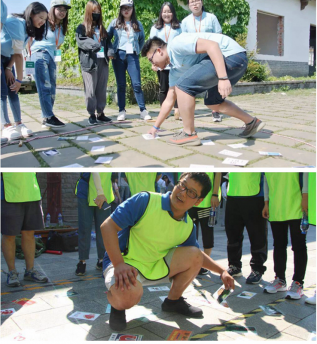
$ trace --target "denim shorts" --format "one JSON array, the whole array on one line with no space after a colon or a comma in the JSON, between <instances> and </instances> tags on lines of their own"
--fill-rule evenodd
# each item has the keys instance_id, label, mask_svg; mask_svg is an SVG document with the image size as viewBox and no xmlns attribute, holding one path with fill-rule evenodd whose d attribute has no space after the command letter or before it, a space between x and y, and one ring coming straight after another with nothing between
<instances>
[{"instance_id":1,"label":"denim shorts","mask_svg":"<svg viewBox=\"0 0 317 344\"><path fill-rule=\"evenodd\" d=\"M224 100L218 91L218 77L214 65L208 56L197 64L193 66L177 81L176 85L179 89L192 96L195 97L199 94L206 92L204 101L205 105L214 105L221 104ZM247 56L245 52L241 52L224 58L227 74L232 86L238 82L244 74L247 68L248 62Z\"/></svg>"}]
</instances>

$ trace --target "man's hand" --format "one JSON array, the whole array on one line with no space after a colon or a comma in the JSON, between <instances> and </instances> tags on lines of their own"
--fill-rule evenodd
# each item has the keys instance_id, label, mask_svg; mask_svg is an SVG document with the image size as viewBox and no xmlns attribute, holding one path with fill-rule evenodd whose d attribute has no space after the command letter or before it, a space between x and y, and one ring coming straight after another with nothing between
<instances>
[{"instance_id":1,"label":"man's hand","mask_svg":"<svg viewBox=\"0 0 317 344\"><path fill-rule=\"evenodd\" d=\"M212 196L211 201L211 207L213 208L217 208L219 205L219 200L217 196Z\"/></svg>"},{"instance_id":2,"label":"man's hand","mask_svg":"<svg viewBox=\"0 0 317 344\"><path fill-rule=\"evenodd\" d=\"M224 98L225 98L231 94L232 90L231 84L230 80L219 80L218 85L218 90L223 99Z\"/></svg>"},{"instance_id":3,"label":"man's hand","mask_svg":"<svg viewBox=\"0 0 317 344\"><path fill-rule=\"evenodd\" d=\"M133 286L136 286L136 278L138 274L138 270L133 267L124 263L121 263L116 266L114 270L115 280L115 288L118 289L118 287L121 291L125 291L125 286L129 291L131 288L130 281Z\"/></svg>"},{"instance_id":4,"label":"man's hand","mask_svg":"<svg viewBox=\"0 0 317 344\"><path fill-rule=\"evenodd\" d=\"M222 281L224 285L226 290L235 290L234 279L225 269L220 276Z\"/></svg>"},{"instance_id":5,"label":"man's hand","mask_svg":"<svg viewBox=\"0 0 317 344\"><path fill-rule=\"evenodd\" d=\"M98 195L94 201L96 205L97 205L99 209L101 209L104 202L107 202L106 197L102 194L100 195Z\"/></svg>"},{"instance_id":6,"label":"man's hand","mask_svg":"<svg viewBox=\"0 0 317 344\"><path fill-rule=\"evenodd\" d=\"M151 134L155 139L157 132L158 134L158 130L153 127L151 127L151 128L148 132L148 134Z\"/></svg>"},{"instance_id":7,"label":"man's hand","mask_svg":"<svg viewBox=\"0 0 317 344\"><path fill-rule=\"evenodd\" d=\"M21 83L17 81L16 81L10 86L10 90L16 93L17 94L21 86Z\"/></svg>"},{"instance_id":8,"label":"man's hand","mask_svg":"<svg viewBox=\"0 0 317 344\"><path fill-rule=\"evenodd\" d=\"M302 211L306 213L307 215L308 213L308 195L307 193L303 193L302 196L302 204L301 202Z\"/></svg>"},{"instance_id":9,"label":"man's hand","mask_svg":"<svg viewBox=\"0 0 317 344\"><path fill-rule=\"evenodd\" d=\"M152 64L152 70L156 72L158 71L158 67L156 67L156 66Z\"/></svg>"},{"instance_id":10,"label":"man's hand","mask_svg":"<svg viewBox=\"0 0 317 344\"><path fill-rule=\"evenodd\" d=\"M263 218L269 219L269 207L267 203L265 203L265 205L262 211L262 214Z\"/></svg>"},{"instance_id":11,"label":"man's hand","mask_svg":"<svg viewBox=\"0 0 317 344\"><path fill-rule=\"evenodd\" d=\"M15 80L15 78L12 72L13 71L11 71L7 69L5 69L5 74L7 85L9 85L9 86L13 84L14 84Z\"/></svg>"}]
</instances>

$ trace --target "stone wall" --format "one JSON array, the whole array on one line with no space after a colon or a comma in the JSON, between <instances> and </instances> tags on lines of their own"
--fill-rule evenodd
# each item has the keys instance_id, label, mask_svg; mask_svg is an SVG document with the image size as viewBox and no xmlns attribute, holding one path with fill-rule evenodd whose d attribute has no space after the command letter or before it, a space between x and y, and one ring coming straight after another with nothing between
<instances>
[{"instance_id":1,"label":"stone wall","mask_svg":"<svg viewBox=\"0 0 317 344\"><path fill-rule=\"evenodd\" d=\"M262 64L267 64L268 67L272 75L276 77L280 77L288 75L290 76L297 77L308 76L309 72L309 67L308 62L298 62L286 61L264 60L258 60L256 61Z\"/></svg>"}]
</instances>

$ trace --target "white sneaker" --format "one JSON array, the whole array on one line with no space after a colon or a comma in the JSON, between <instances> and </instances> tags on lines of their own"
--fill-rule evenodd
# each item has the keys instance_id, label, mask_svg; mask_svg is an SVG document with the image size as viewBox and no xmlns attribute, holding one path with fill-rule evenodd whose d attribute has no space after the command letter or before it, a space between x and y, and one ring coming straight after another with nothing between
<instances>
[{"instance_id":1,"label":"white sneaker","mask_svg":"<svg viewBox=\"0 0 317 344\"><path fill-rule=\"evenodd\" d=\"M140 113L140 118L144 120L150 120L152 119L150 115L149 115L147 110L146 109L144 110Z\"/></svg>"},{"instance_id":2,"label":"white sneaker","mask_svg":"<svg viewBox=\"0 0 317 344\"><path fill-rule=\"evenodd\" d=\"M21 134L16 130L16 127L12 126L8 126L10 127L4 127L2 130L2 135L3 137L8 139L9 141L21 138Z\"/></svg>"},{"instance_id":3,"label":"white sneaker","mask_svg":"<svg viewBox=\"0 0 317 344\"><path fill-rule=\"evenodd\" d=\"M295 299L295 300L299 299L304 295L303 291L303 287L299 282L295 281L293 281L291 286L289 289L285 298L288 299Z\"/></svg>"},{"instance_id":4,"label":"white sneaker","mask_svg":"<svg viewBox=\"0 0 317 344\"><path fill-rule=\"evenodd\" d=\"M310 297L305 300L305 303L312 304L312 305L316 305L316 289L314 295L315 296Z\"/></svg>"},{"instance_id":5,"label":"white sneaker","mask_svg":"<svg viewBox=\"0 0 317 344\"><path fill-rule=\"evenodd\" d=\"M32 136L33 134L32 130L27 128L25 125L25 124L22 123L20 124L15 127L18 132L19 132L21 136L26 137Z\"/></svg>"},{"instance_id":6,"label":"white sneaker","mask_svg":"<svg viewBox=\"0 0 317 344\"><path fill-rule=\"evenodd\" d=\"M126 111L124 110L122 111L120 111L118 117L117 116L117 121L124 121L126 117Z\"/></svg>"},{"instance_id":7,"label":"white sneaker","mask_svg":"<svg viewBox=\"0 0 317 344\"><path fill-rule=\"evenodd\" d=\"M213 112L213 122L221 122L222 120L222 115L221 115L217 112Z\"/></svg>"},{"instance_id":8,"label":"white sneaker","mask_svg":"<svg viewBox=\"0 0 317 344\"><path fill-rule=\"evenodd\" d=\"M270 283L270 285L269 285L264 288L264 292L268 293L272 293L273 294L279 292L287 291L287 287L286 283L282 282L278 277L275 277L275 280Z\"/></svg>"}]
</instances>

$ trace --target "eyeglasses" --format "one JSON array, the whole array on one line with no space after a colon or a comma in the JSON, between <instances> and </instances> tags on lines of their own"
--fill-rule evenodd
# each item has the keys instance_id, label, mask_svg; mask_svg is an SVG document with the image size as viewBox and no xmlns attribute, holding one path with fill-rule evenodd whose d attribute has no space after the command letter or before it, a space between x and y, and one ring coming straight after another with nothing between
<instances>
[{"instance_id":1,"label":"eyeglasses","mask_svg":"<svg viewBox=\"0 0 317 344\"><path fill-rule=\"evenodd\" d=\"M127 6L125 7L121 7L121 10L125 11L129 11L133 9L133 7Z\"/></svg>"},{"instance_id":2,"label":"eyeglasses","mask_svg":"<svg viewBox=\"0 0 317 344\"><path fill-rule=\"evenodd\" d=\"M187 196L192 199L200 198L200 196L198 196L196 192L192 190L187 188L183 182L179 181L177 185L177 188L182 191L186 191Z\"/></svg>"},{"instance_id":3,"label":"eyeglasses","mask_svg":"<svg viewBox=\"0 0 317 344\"><path fill-rule=\"evenodd\" d=\"M161 49L161 47L160 47L159 47L155 49L153 54L151 58L147 59L152 63L150 64L154 64L153 59L153 58L155 54L159 48Z\"/></svg>"},{"instance_id":4,"label":"eyeglasses","mask_svg":"<svg viewBox=\"0 0 317 344\"><path fill-rule=\"evenodd\" d=\"M68 9L63 9L59 7L57 7L57 10L61 13L67 13L68 11Z\"/></svg>"},{"instance_id":5,"label":"eyeglasses","mask_svg":"<svg viewBox=\"0 0 317 344\"><path fill-rule=\"evenodd\" d=\"M195 0L190 2L189 1L189 5L192 5L197 4L201 2L201 0Z\"/></svg>"}]
</instances>

